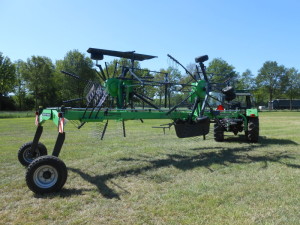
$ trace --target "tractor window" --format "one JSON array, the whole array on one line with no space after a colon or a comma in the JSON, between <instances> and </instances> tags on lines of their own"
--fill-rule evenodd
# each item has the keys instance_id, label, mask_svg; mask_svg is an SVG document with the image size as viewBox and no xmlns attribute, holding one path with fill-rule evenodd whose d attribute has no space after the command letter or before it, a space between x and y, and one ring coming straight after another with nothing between
<instances>
[{"instance_id":1,"label":"tractor window","mask_svg":"<svg viewBox=\"0 0 300 225\"><path fill-rule=\"evenodd\" d=\"M240 107L240 108L244 109L251 108L251 104L250 95L237 95L235 100L234 101L239 103Z\"/></svg>"},{"instance_id":2,"label":"tractor window","mask_svg":"<svg viewBox=\"0 0 300 225\"><path fill-rule=\"evenodd\" d=\"M214 108L215 108L220 105L222 105L223 101L223 95L220 93L215 92L211 92L208 94L212 97L209 98L209 105Z\"/></svg>"}]
</instances>

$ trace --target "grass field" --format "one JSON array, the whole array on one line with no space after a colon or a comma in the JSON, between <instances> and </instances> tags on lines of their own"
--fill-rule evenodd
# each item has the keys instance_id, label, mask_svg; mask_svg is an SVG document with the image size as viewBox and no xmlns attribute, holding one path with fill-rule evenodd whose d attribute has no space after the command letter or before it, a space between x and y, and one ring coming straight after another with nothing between
<instances>
[{"instance_id":1,"label":"grass field","mask_svg":"<svg viewBox=\"0 0 300 225\"><path fill-rule=\"evenodd\" d=\"M35 117L35 112L33 111L0 111L0 119L5 118L20 118L31 117Z\"/></svg>"},{"instance_id":2,"label":"grass field","mask_svg":"<svg viewBox=\"0 0 300 225\"><path fill-rule=\"evenodd\" d=\"M66 127L66 139L60 157L68 167L68 179L62 191L58 193L46 195L35 195L27 187L25 181L25 169L17 161L17 151L22 144L32 140L35 131L34 118L0 119L0 126L0 175L0 224L299 224L300 218L300 112L260 113L260 142L256 144L245 143L243 136L226 136L225 143L215 143L211 133L204 142L201 138L178 139L173 128L164 135L162 131L151 127L170 121L145 120L144 125L138 121L126 121L127 137L122 137L121 123L111 121L103 141L95 137L97 125L91 123L78 130L69 122ZM51 153L58 131L50 121L44 124L44 132L41 139Z\"/></svg>"}]
</instances>

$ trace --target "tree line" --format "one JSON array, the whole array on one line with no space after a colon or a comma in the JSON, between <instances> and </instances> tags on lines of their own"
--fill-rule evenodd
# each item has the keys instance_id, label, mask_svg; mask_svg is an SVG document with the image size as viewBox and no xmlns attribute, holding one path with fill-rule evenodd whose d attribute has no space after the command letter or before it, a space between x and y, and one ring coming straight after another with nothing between
<instances>
[{"instance_id":1,"label":"tree line","mask_svg":"<svg viewBox=\"0 0 300 225\"><path fill-rule=\"evenodd\" d=\"M53 63L51 59L45 56L32 56L25 61L19 60L12 62L9 57L0 52L0 110L28 110L37 109L40 105L44 107L55 106L60 106L64 100L79 98L83 98L86 93L86 81L90 80L103 82L104 78L95 70L95 66L91 59L77 50L72 50L67 52L64 58ZM267 105L268 102L278 98L291 100L300 98L300 72L295 68L288 68L283 65L279 65L276 61L268 61L264 62L261 68L255 74L249 69L241 73L237 72L234 67L221 58L215 58L207 65L207 72L212 82L219 82L227 80L237 89L246 89L251 90L254 95L258 105ZM190 77L179 70L170 67L159 70L162 73L153 73L154 80L161 81L165 80L164 73L169 73L169 82L175 82L184 83L189 82ZM129 65L131 61L124 59L118 59L106 64L105 74L121 73L121 67L115 67L116 63L119 65ZM147 96L155 99L161 106L164 96L164 92L163 87L146 87ZM75 79L69 76L64 75L61 71L65 71L77 75L82 80ZM184 98L184 94L177 94L169 97L174 101L179 100ZM150 74L149 70L145 69L137 72L139 76L147 76ZM194 64L187 65L187 69L193 73L196 73ZM141 68L139 63L135 62L136 68ZM82 102L76 103L80 106Z\"/></svg>"}]
</instances>

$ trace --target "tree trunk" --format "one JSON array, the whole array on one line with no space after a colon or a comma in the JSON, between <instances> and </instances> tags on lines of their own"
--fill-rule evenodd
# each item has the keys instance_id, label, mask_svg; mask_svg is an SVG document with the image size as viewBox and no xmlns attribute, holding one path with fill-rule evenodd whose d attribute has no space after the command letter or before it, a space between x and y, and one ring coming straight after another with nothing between
<instances>
[{"instance_id":1,"label":"tree trunk","mask_svg":"<svg viewBox=\"0 0 300 225\"><path fill-rule=\"evenodd\" d=\"M160 92L159 101L159 107L161 107L162 98L162 94Z\"/></svg>"},{"instance_id":2,"label":"tree trunk","mask_svg":"<svg viewBox=\"0 0 300 225\"><path fill-rule=\"evenodd\" d=\"M272 107L273 103L272 105L271 103L273 99L273 95L272 90L269 90L269 102L270 102L269 106L269 110L272 110L273 106Z\"/></svg>"},{"instance_id":3,"label":"tree trunk","mask_svg":"<svg viewBox=\"0 0 300 225\"><path fill-rule=\"evenodd\" d=\"M38 92L36 87L35 96L35 108L37 112L38 108L38 95L37 97L38 93L37 95Z\"/></svg>"}]
</instances>

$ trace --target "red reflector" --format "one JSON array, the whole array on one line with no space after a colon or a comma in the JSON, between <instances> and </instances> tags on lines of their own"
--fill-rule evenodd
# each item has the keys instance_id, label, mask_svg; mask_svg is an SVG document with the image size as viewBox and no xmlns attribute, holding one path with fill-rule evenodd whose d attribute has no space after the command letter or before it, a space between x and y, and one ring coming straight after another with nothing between
<instances>
[{"instance_id":1,"label":"red reflector","mask_svg":"<svg viewBox=\"0 0 300 225\"><path fill-rule=\"evenodd\" d=\"M221 105L218 105L217 110L223 111L224 109L225 108Z\"/></svg>"},{"instance_id":2,"label":"red reflector","mask_svg":"<svg viewBox=\"0 0 300 225\"><path fill-rule=\"evenodd\" d=\"M250 117L256 117L256 115L254 114L250 114Z\"/></svg>"}]
</instances>

